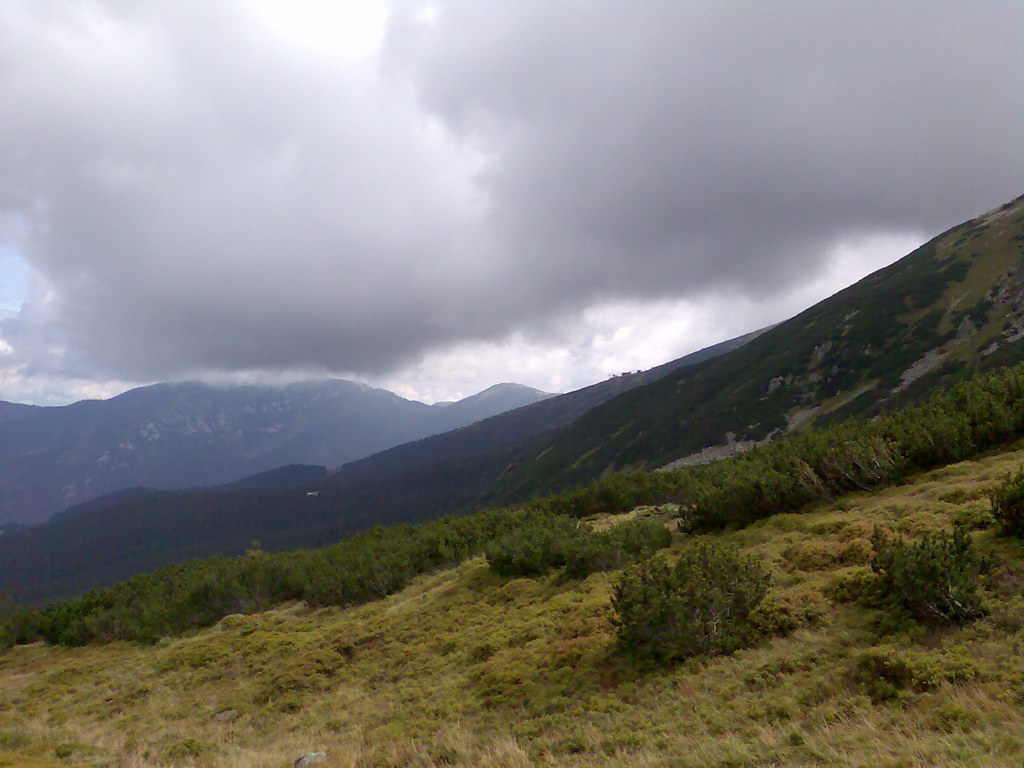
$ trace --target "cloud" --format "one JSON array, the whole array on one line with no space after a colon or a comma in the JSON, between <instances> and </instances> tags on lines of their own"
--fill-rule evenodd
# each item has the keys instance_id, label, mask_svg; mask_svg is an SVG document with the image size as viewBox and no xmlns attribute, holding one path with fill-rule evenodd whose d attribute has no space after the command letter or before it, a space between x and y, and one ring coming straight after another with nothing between
<instances>
[{"instance_id":1,"label":"cloud","mask_svg":"<svg viewBox=\"0 0 1024 768\"><path fill-rule=\"evenodd\" d=\"M490 205L490 222L504 244L522 255L525 268L540 270L561 290L692 296L719 285L753 291L780 290L817 267L836 239L865 231L935 229L975 214L1018 194L1024 157L1020 147L1021 5L988 3L554 3L449 4L428 33L413 25L392 44L392 55L413 69L424 106L492 158L479 179Z\"/></svg>"},{"instance_id":2,"label":"cloud","mask_svg":"<svg viewBox=\"0 0 1024 768\"><path fill-rule=\"evenodd\" d=\"M569 392L626 371L643 370L788 318L913 250L925 240L922 233L901 236L879 235L844 240L828 251L822 268L813 279L798 282L789 289L768 295L751 295L737 290L713 291L694 299L618 300L592 306L572 318L535 333L516 332L496 341L459 344L424 356L417 363L370 381L407 397L429 401L458 399L475 393L498 381L516 381L550 392Z\"/></svg>"},{"instance_id":3,"label":"cloud","mask_svg":"<svg viewBox=\"0 0 1024 768\"><path fill-rule=\"evenodd\" d=\"M754 302L785 296L824 273L836 244L871 233L934 232L1016 196L1024 167L1020 31L1024 10L1018 3L855 3L559 2L396 4L378 58L329 55L276 33L245 3L0 2L0 212L19 232L7 238L33 270L31 301L0 325L9 363L24 375L151 380L219 372L301 370L387 377L460 349L501 349L508 339L528 339L546 360L583 361L558 346L597 332L602 307L703 301L708 292ZM599 338L592 335L586 370L594 370Z\"/></svg>"}]
</instances>

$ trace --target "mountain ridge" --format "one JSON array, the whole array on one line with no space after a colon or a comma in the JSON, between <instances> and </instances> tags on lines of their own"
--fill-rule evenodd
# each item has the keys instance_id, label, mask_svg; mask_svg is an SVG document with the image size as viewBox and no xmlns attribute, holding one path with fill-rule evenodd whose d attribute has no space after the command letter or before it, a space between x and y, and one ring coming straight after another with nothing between
<instances>
[{"instance_id":1,"label":"mountain ridge","mask_svg":"<svg viewBox=\"0 0 1024 768\"><path fill-rule=\"evenodd\" d=\"M468 398L440 410L364 384L329 378L277 387L256 385L212 386L194 382L162 383L134 389L107 400L87 400L64 406L42 408L17 404L0 403L0 521L33 523L73 505L126 488L145 486L163 490L222 485L256 473L291 464L337 466L400 443L470 423L480 417L543 399L549 395L532 388L499 386L487 399Z\"/></svg>"},{"instance_id":2,"label":"mountain ridge","mask_svg":"<svg viewBox=\"0 0 1024 768\"><path fill-rule=\"evenodd\" d=\"M652 470L720 448L719 457L790 431L859 415L869 415L910 403L940 383L956 380L970 372L1024 360L1024 312L1024 195L942 232L908 255L779 324L735 352L668 375L597 407L546 441L541 441L503 477L495 498L506 501L573 487L609 471L632 469Z\"/></svg>"}]
</instances>

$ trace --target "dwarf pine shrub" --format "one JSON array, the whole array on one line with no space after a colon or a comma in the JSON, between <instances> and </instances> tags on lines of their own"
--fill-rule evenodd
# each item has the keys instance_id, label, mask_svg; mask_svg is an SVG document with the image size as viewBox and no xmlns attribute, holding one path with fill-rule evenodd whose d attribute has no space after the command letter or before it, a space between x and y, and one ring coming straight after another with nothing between
<instances>
[{"instance_id":1,"label":"dwarf pine shrub","mask_svg":"<svg viewBox=\"0 0 1024 768\"><path fill-rule=\"evenodd\" d=\"M726 654L751 643L756 633L749 616L768 591L769 574L757 561L716 543L695 542L684 549L676 563L670 564L661 558L648 558L626 568L614 590L612 604L616 614L617 642L620 651L637 658L663 664L703 654Z\"/></svg>"},{"instance_id":2,"label":"dwarf pine shrub","mask_svg":"<svg viewBox=\"0 0 1024 768\"><path fill-rule=\"evenodd\" d=\"M538 576L565 565L565 555L571 541L579 537L578 523L570 518L559 516L549 518L530 526L515 530L487 544L484 551L491 570L503 576Z\"/></svg>"},{"instance_id":3,"label":"dwarf pine shrub","mask_svg":"<svg viewBox=\"0 0 1024 768\"><path fill-rule=\"evenodd\" d=\"M607 531L593 532L583 526L579 529L576 537L569 541L565 554L564 574L573 578L581 578L598 571L622 567L625 563L652 555L657 550L671 546L672 535L663 524L656 521L639 519L627 521L613 526Z\"/></svg>"},{"instance_id":4,"label":"dwarf pine shrub","mask_svg":"<svg viewBox=\"0 0 1024 768\"><path fill-rule=\"evenodd\" d=\"M1017 474L1009 478L993 490L990 494L993 516L1006 534L1024 538L1024 467Z\"/></svg>"},{"instance_id":5,"label":"dwarf pine shrub","mask_svg":"<svg viewBox=\"0 0 1024 768\"><path fill-rule=\"evenodd\" d=\"M564 575L573 578L582 578L593 572L621 567L624 563L650 554L671 544L671 533L660 523L649 520L633 520L616 525L606 531L594 532L586 525L564 516L555 516L539 521L531 526L514 531L486 545L485 554L492 570L502 576L539 576L559 568L564 568Z\"/></svg>"},{"instance_id":6,"label":"dwarf pine shrub","mask_svg":"<svg viewBox=\"0 0 1024 768\"><path fill-rule=\"evenodd\" d=\"M927 535L918 542L908 542L901 538L890 538L877 528L872 537L873 555L870 568L877 576L878 594L883 600L897 605L922 622L932 624L956 624L965 622L984 614L978 590L980 574L987 564L975 550L967 530L958 526L950 533Z\"/></svg>"}]
</instances>

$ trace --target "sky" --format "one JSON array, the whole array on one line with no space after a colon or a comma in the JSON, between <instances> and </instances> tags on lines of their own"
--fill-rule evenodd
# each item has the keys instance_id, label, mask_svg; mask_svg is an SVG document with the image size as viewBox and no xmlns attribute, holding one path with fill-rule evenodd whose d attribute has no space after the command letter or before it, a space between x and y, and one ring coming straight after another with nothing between
<instances>
[{"instance_id":1,"label":"sky","mask_svg":"<svg viewBox=\"0 0 1024 768\"><path fill-rule=\"evenodd\" d=\"M0 399L48 405L112 395L136 385L165 380L272 382L327 376L357 379L426 401L458 399L505 380L566 392L622 372L645 368L786 318L900 257L937 233L1024 193L1024 4L1013 0L804 0L798 1L604 0L333 0L0 0Z\"/></svg>"}]
</instances>

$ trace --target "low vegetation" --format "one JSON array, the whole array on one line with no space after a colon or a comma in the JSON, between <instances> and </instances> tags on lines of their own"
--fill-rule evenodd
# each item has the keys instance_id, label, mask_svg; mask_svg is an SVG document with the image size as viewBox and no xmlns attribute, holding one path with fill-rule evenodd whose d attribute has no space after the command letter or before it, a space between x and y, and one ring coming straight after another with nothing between
<instances>
[{"instance_id":1,"label":"low vegetation","mask_svg":"<svg viewBox=\"0 0 1024 768\"><path fill-rule=\"evenodd\" d=\"M1024 469L1020 469L1017 473L995 488L990 495L992 506L993 514L1003 531L1010 535L1020 537L1024 536Z\"/></svg>"},{"instance_id":2,"label":"low vegetation","mask_svg":"<svg viewBox=\"0 0 1024 768\"><path fill-rule=\"evenodd\" d=\"M988 564L974 549L970 535L963 526L956 526L952 533L925 534L918 542L908 542L902 538L890 538L879 528L873 533L871 569L877 574L878 592L884 600L902 608L919 621L929 624L960 624L984 614L979 593L979 577Z\"/></svg>"},{"instance_id":3,"label":"low vegetation","mask_svg":"<svg viewBox=\"0 0 1024 768\"><path fill-rule=\"evenodd\" d=\"M325 549L206 560L174 566L35 611L0 604L0 644L18 646L0 657L0 756L107 765L283 765L303 751L326 748L351 766L448 765L850 765L1003 765L1024 747L1011 733L1024 732L1024 673L1014 639L1024 632L1024 561L1019 542L1024 480L1020 453L959 462L1019 437L1024 421L1024 370L982 375L903 412L797 435L716 465L671 473L609 475L590 487L513 508L365 532Z\"/></svg>"},{"instance_id":4,"label":"low vegetation","mask_svg":"<svg viewBox=\"0 0 1024 768\"><path fill-rule=\"evenodd\" d=\"M648 556L655 551L671 545L671 535L663 523L653 520L635 519L619 523L607 530L595 531L589 526L565 516L551 516L539 519L528 527L520 528L488 544L485 548L486 559L493 571L504 576L540 576L560 567L568 578L582 578L594 572L622 567L625 562Z\"/></svg>"},{"instance_id":5,"label":"low vegetation","mask_svg":"<svg viewBox=\"0 0 1024 768\"><path fill-rule=\"evenodd\" d=\"M10 642L27 642L37 639L68 646L117 640L154 642L163 637L209 626L229 614L260 612L287 600L303 600L311 606L346 606L378 599L403 588L416 575L462 561L480 550L484 543L511 531L531 527L543 514L532 510L503 510L462 517L446 518L418 525L378 528L351 537L331 547L271 555L255 549L240 558L216 558L166 567L40 610L15 610L0 622L0 636Z\"/></svg>"},{"instance_id":6,"label":"low vegetation","mask_svg":"<svg viewBox=\"0 0 1024 768\"><path fill-rule=\"evenodd\" d=\"M673 565L659 558L649 558L627 568L613 590L612 605L616 615L618 649L634 657L663 664L701 655L730 653L753 642L757 634L750 614L765 597L769 586L769 574L760 563L713 542L696 541L681 549Z\"/></svg>"},{"instance_id":7,"label":"low vegetation","mask_svg":"<svg viewBox=\"0 0 1024 768\"><path fill-rule=\"evenodd\" d=\"M340 608L288 601L267 612L226 616L211 627L144 645L119 642L78 647L39 644L17 647L0 656L0 761L14 765L181 766L284 768L305 752L326 751L329 764L356 768L449 767L669 768L961 766L999 768L1016 764L1024 747L1024 662L1018 648L1024 633L1024 549L993 520L989 493L1020 468L1024 452L1016 451L941 467L883 490L859 491L713 535L673 534L673 545L644 561L672 566L698 543L708 543L762 567L771 579L763 598L748 614L747 641L727 656L708 652L656 667L621 650L614 598L624 572L613 568L570 580L559 568L529 578L500 576L480 556L413 577L406 586L385 598ZM965 623L933 623L882 597L881 575L872 568L874 531L909 545L952 534L958 523L987 567L977 573L977 593L986 612ZM610 531L631 519L654 520L670 511L653 509L586 520L592 531Z\"/></svg>"},{"instance_id":8,"label":"low vegetation","mask_svg":"<svg viewBox=\"0 0 1024 768\"><path fill-rule=\"evenodd\" d=\"M116 639L153 642L163 637L211 625L227 614L259 612L286 600L302 600L313 606L348 606L374 600L402 589L414 577L485 551L495 570L506 575L538 574L557 568L576 578L600 569L620 567L627 560L661 545L653 528L626 528L630 535L592 532L579 527L574 520L600 514L619 513L641 505L675 505L679 530L704 533L739 528L775 514L794 512L845 493L888 485L926 469L960 461L1024 435L1024 365L977 375L947 390L939 391L922 404L871 420L851 421L788 438L715 464L671 472L610 474L583 489L541 499L521 507L492 510L415 525L373 529L322 549L276 554L253 551L240 558L217 558L168 567L40 610L20 610L0 619L0 643L27 642L38 638L69 646ZM1000 493L996 515L1009 520L1021 503L1013 481Z\"/></svg>"}]
</instances>

